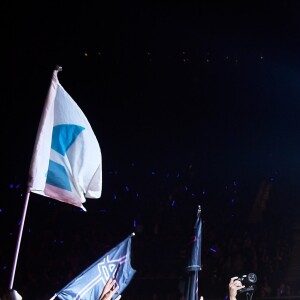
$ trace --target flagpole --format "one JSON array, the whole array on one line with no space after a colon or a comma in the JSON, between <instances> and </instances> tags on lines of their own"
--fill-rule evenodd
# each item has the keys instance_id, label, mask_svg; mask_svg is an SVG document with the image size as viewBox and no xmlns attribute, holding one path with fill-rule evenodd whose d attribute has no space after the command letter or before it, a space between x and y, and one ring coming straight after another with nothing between
<instances>
[{"instance_id":1,"label":"flagpole","mask_svg":"<svg viewBox=\"0 0 300 300\"><path fill-rule=\"evenodd\" d=\"M30 193L30 188L28 187L27 189L25 201L23 211L19 232L16 249L14 259L12 271L9 288L12 289L13 287L14 280L16 268L18 257L20 247L22 236L25 220L28 205Z\"/></svg>"},{"instance_id":2,"label":"flagpole","mask_svg":"<svg viewBox=\"0 0 300 300\"><path fill-rule=\"evenodd\" d=\"M23 231L26 215L28 206L31 189L31 188L28 184L24 206L23 211L19 232L16 249L15 252L14 260L13 264L12 271L9 288L12 289L13 287L14 280L16 268L20 247ZM62 71L62 67L58 65L56 65L56 70L59 71L57 72Z\"/></svg>"}]
</instances>

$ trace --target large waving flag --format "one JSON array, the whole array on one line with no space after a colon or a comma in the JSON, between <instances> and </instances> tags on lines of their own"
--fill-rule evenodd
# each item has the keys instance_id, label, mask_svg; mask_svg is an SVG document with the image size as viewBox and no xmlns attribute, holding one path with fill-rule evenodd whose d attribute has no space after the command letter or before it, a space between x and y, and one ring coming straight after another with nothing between
<instances>
[{"instance_id":1,"label":"large waving flag","mask_svg":"<svg viewBox=\"0 0 300 300\"><path fill-rule=\"evenodd\" d=\"M185 287L185 300L199 300L198 291L198 273L201 269L201 255L202 233L202 227L201 210L200 205L198 208L196 221L194 227L194 234L192 238L190 251L191 251L190 255L186 269L187 273L187 277Z\"/></svg>"},{"instance_id":2,"label":"large waving flag","mask_svg":"<svg viewBox=\"0 0 300 300\"><path fill-rule=\"evenodd\" d=\"M82 204L86 201L86 198L100 198L102 190L102 160L100 147L96 137L86 117L79 107L58 81L57 74L59 69L54 71L51 83L45 103L38 130L29 172L29 191L45 196L80 207L85 210Z\"/></svg>"},{"instance_id":3,"label":"large waving flag","mask_svg":"<svg viewBox=\"0 0 300 300\"><path fill-rule=\"evenodd\" d=\"M123 292L123 291L128 285L132 279L136 271L131 267L131 240L134 233L132 234L100 258L92 265L84 271L67 285L60 292L56 293L52 299L56 298L62 300L89 300L93 299L98 300L105 285L109 278L114 277L119 285L119 289L113 297L114 299Z\"/></svg>"}]
</instances>

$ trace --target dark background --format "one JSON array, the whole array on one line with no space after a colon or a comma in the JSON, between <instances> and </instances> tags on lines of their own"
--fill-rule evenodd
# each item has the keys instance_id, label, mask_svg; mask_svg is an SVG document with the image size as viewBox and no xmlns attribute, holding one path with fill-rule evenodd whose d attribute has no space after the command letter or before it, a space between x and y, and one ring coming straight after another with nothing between
<instances>
[{"instance_id":1,"label":"dark background","mask_svg":"<svg viewBox=\"0 0 300 300\"><path fill-rule=\"evenodd\" d=\"M12 3L5 17L8 40L2 47L9 51L5 62L10 62L5 74L8 84L3 87L4 96L2 101L4 116L9 122L9 130L4 130L9 158L8 172L26 174L41 111L54 67L58 64L64 68L58 77L61 83L86 114L96 134L103 152L103 167L138 159L150 166L159 166L163 163L170 167L193 163L208 182L215 177L256 176L276 171L284 172L297 171L299 146L298 101L299 35L299 4L295 1L263 1L251 2L191 1L175 4L136 3L105 6L91 2L68 5L54 1L49 4L22 4L16 11Z\"/></svg>"},{"instance_id":2,"label":"dark background","mask_svg":"<svg viewBox=\"0 0 300 300\"><path fill-rule=\"evenodd\" d=\"M154 207L162 205L160 193L174 194L187 182L192 185L193 202L177 201L179 210L191 213L200 202L207 222L217 219L214 211L224 208L229 198L236 193L233 183L238 183L239 195L244 208L250 209L263 180L274 180L276 189L272 205L278 209L276 216L288 217L297 213L299 192L298 184L300 168L299 154L300 148L299 95L300 1L191 1L173 2L135 1L107 4L89 1L69 4L52 1L35 3L3 3L3 51L4 77L1 95L2 149L4 149L3 196L4 228L21 214L29 164L31 157L37 128L54 67L61 64L63 70L58 76L60 82L81 108L92 125L101 147L103 163L103 196L99 199L86 201L87 212L103 210L115 211L114 220L119 217L120 227L113 232L125 237L131 230L132 220L139 217L145 225L152 220ZM33 195L29 208L33 219L43 211L43 197ZM133 196L123 195L125 186L130 186L132 194L139 193L144 196L139 204L128 202ZM112 201L117 194L124 202L117 204ZM45 219L52 217L45 208ZM149 201L153 197L154 204L151 211ZM170 176L175 179L171 183L167 181ZM184 216L190 221L192 213ZM9 243L14 249L14 238ZM45 228L51 226L45 221ZM7 241L5 233L2 240Z\"/></svg>"}]
</instances>

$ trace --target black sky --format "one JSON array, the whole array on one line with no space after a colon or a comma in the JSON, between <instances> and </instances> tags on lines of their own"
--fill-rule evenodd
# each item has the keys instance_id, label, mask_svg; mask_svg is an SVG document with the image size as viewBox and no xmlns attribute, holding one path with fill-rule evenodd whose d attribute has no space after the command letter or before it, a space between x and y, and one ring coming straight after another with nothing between
<instances>
[{"instance_id":1,"label":"black sky","mask_svg":"<svg viewBox=\"0 0 300 300\"><path fill-rule=\"evenodd\" d=\"M60 82L86 114L98 138L102 151L104 168L118 168L135 160L147 168L179 168L192 164L205 180L212 181L218 178L225 181L240 177L259 178L272 175L276 172L295 179L299 174L300 127L299 114L299 91L300 5L298 1L186 1L170 3L156 3L144 1L110 5L85 1L68 5L55 1L49 3L21 4L16 11L12 2L5 7L4 22L7 56L4 60L8 65L3 92L2 128L7 152L6 166L8 178L27 176L28 165L43 104L50 82L53 69L57 63L63 66L63 71L59 75Z\"/></svg>"}]
</instances>

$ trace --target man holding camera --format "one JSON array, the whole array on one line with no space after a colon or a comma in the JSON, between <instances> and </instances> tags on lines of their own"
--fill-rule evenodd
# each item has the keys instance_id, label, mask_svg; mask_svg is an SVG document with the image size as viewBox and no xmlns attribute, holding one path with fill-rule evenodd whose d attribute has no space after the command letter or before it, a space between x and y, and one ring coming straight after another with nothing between
<instances>
[{"instance_id":1,"label":"man holding camera","mask_svg":"<svg viewBox=\"0 0 300 300\"><path fill-rule=\"evenodd\" d=\"M237 276L231 278L229 284L229 300L237 300L237 296L241 294L245 295L247 300L251 300L255 289L255 284L257 281L257 277L254 273L250 273L247 275L243 275L239 277Z\"/></svg>"},{"instance_id":2,"label":"man holding camera","mask_svg":"<svg viewBox=\"0 0 300 300\"><path fill-rule=\"evenodd\" d=\"M238 276L237 276L230 278L229 287L229 300L237 300L237 297L238 291L245 287L245 285L243 285L241 281L240 281Z\"/></svg>"}]
</instances>

